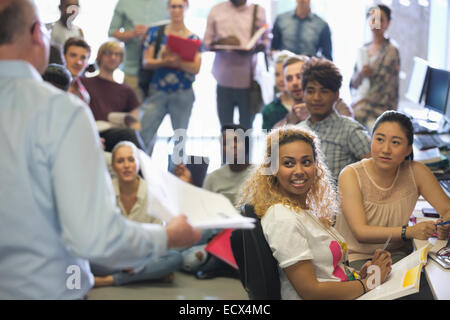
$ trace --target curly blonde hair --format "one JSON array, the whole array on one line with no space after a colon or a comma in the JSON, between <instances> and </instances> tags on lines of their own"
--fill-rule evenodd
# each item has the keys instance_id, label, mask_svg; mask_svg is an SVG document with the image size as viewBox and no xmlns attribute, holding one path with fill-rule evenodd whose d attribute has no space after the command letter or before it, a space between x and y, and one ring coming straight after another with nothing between
<instances>
[{"instance_id":1,"label":"curly blonde hair","mask_svg":"<svg viewBox=\"0 0 450 320\"><path fill-rule=\"evenodd\" d=\"M336 190L334 184L327 167L323 160L323 156L320 150L320 142L316 135L312 131L289 125L271 131L267 138L267 142L264 163L257 167L242 185L238 205L239 207L246 203L250 204L254 207L255 213L259 218L263 217L269 207L279 203L289 207L300 213L303 209L308 209L319 218L322 223L326 226L331 226L334 222L335 215L338 213L339 208ZM285 144L297 141L303 141L310 145L313 149L315 172L314 182L306 197L306 207L300 203L300 199L295 199L288 197L282 192L275 171L271 174L267 174L272 161L279 161L279 159L271 159L273 147L272 143L278 142L278 148Z\"/></svg>"}]
</instances>

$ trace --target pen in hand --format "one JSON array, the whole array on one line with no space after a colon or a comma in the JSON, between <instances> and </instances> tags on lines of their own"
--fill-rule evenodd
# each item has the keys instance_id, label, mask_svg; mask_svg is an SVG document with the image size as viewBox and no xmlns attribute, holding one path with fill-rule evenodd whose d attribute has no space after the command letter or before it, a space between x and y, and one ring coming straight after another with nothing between
<instances>
[{"instance_id":1,"label":"pen in hand","mask_svg":"<svg viewBox=\"0 0 450 320\"><path fill-rule=\"evenodd\" d=\"M450 224L450 220L448 221L443 222L436 224L434 225L436 226L441 226Z\"/></svg>"},{"instance_id":2,"label":"pen in hand","mask_svg":"<svg viewBox=\"0 0 450 320\"><path fill-rule=\"evenodd\" d=\"M392 237L392 233L388 238L384 245L382 249L382 251L386 251L385 250L387 247Z\"/></svg>"}]
</instances>

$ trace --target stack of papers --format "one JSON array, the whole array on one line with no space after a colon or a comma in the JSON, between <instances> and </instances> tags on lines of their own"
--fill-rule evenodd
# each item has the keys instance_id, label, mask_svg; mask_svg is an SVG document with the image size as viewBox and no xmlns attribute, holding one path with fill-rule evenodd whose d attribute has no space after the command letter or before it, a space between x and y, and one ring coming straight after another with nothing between
<instances>
[{"instance_id":1,"label":"stack of papers","mask_svg":"<svg viewBox=\"0 0 450 320\"><path fill-rule=\"evenodd\" d=\"M424 164L435 163L441 161L441 154L439 148L433 148L426 150L420 150L413 146L414 156L414 160L415 160Z\"/></svg>"},{"instance_id":2,"label":"stack of papers","mask_svg":"<svg viewBox=\"0 0 450 320\"><path fill-rule=\"evenodd\" d=\"M225 196L202 189L183 181L167 171L162 171L145 152L139 150L139 155L141 170L147 183L148 203L148 208L147 212L163 221L168 222L178 215L182 213L186 215L191 225L200 229L223 228L250 229L254 227L254 219L242 216L232 204Z\"/></svg>"}]
</instances>

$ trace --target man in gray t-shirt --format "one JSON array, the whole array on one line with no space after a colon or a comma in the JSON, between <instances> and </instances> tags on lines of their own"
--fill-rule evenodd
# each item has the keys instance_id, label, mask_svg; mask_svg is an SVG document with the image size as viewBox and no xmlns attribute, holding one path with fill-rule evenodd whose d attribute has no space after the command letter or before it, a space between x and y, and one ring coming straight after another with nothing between
<instances>
[{"instance_id":1,"label":"man in gray t-shirt","mask_svg":"<svg viewBox=\"0 0 450 320\"><path fill-rule=\"evenodd\" d=\"M222 128L222 155L225 165L209 174L206 178L203 185L204 189L224 195L234 204L236 204L237 196L240 187L250 172L252 167L249 163L249 138L246 136L244 140L237 138L236 130L241 129L244 133L245 131L244 127L237 125L224 125ZM244 152L244 159L242 159L242 152ZM228 152L229 157L226 156Z\"/></svg>"}]
</instances>

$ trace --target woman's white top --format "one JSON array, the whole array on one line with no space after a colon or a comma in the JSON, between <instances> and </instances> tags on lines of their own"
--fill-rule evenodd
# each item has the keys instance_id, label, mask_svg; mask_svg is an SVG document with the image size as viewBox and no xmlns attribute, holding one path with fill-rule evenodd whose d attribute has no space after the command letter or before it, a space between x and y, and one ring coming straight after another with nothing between
<instances>
[{"instance_id":1,"label":"woman's white top","mask_svg":"<svg viewBox=\"0 0 450 320\"><path fill-rule=\"evenodd\" d=\"M318 281L348 281L344 267L345 258L339 242L345 242L342 237L333 227L327 228L321 224L318 218L306 210L298 212L288 207L281 204L277 204L270 207L262 218L261 223L266 240L272 250L273 255L279 264L279 269L281 288L281 296L283 300L290 300L301 299L287 277L283 269L293 265L300 261L311 260Z\"/></svg>"}]
</instances>

